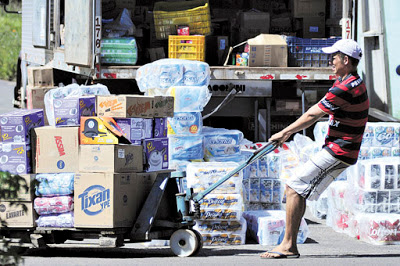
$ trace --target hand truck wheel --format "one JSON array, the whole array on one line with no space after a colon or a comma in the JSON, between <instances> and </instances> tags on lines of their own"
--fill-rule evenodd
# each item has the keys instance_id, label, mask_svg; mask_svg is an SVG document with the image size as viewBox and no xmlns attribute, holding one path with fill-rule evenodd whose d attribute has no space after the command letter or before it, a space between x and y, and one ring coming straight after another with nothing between
<instances>
[{"instance_id":1,"label":"hand truck wheel","mask_svg":"<svg viewBox=\"0 0 400 266\"><path fill-rule=\"evenodd\" d=\"M170 239L170 247L173 253L178 256L181 257L186 257L191 256L195 253L199 246L198 238L195 232L191 230L187 229L179 229L173 233Z\"/></svg>"}]
</instances>

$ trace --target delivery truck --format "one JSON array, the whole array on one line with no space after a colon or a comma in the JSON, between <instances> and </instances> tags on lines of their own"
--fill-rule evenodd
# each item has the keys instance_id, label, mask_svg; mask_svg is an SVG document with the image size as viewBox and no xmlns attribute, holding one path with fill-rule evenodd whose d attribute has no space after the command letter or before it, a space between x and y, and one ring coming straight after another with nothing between
<instances>
[{"instance_id":1,"label":"delivery truck","mask_svg":"<svg viewBox=\"0 0 400 266\"><path fill-rule=\"evenodd\" d=\"M268 1L254 0L250 1L236 0L148 1L136 0L54 0L22 0L22 37L21 58L23 67L22 98L26 98L28 77L33 77L33 73L28 73L26 66L39 66L44 70L36 72L36 84L52 79L51 86L74 81L81 83L101 83L107 85L112 93L140 93L135 80L137 71L141 65L166 57L185 56L175 51L176 47L198 50L202 49L203 57L180 57L204 61L211 65L211 79L209 88L213 96L203 114L213 114L204 120L205 125L241 129L250 140L264 141L273 133L278 131L293 121L310 105L319 100L330 86L335 78L320 48L331 44L335 38L352 38L357 40L363 48L364 54L358 71L367 84L371 103L371 115L382 120L400 118L400 105L396 102L400 78L396 71L400 61L396 47L400 37L395 33L400 24L396 11L399 7L398 1L359 0L272 0ZM116 36L130 36L135 44L131 51L135 58L126 63L108 61L106 53L102 48L108 39ZM284 35L287 41L276 45L289 51L270 60L264 54L266 47L275 53L273 40L266 36L253 39L261 34ZM187 30L190 35L171 43L170 39ZM258 51L249 54L252 58L240 57L250 47ZM196 35L206 35L203 42L192 44ZM223 108L217 108L222 102ZM45 73L50 69L51 75Z\"/></svg>"}]
</instances>

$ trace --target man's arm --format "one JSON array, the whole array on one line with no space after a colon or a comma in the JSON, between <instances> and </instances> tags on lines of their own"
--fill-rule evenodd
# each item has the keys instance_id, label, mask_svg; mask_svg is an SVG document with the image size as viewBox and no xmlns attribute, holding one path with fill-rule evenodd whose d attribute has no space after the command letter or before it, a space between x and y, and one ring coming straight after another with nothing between
<instances>
[{"instance_id":1,"label":"man's arm","mask_svg":"<svg viewBox=\"0 0 400 266\"><path fill-rule=\"evenodd\" d=\"M299 118L297 120L281 131L271 136L272 137L268 140L270 141L274 141L278 143L280 147L292 134L304 129L307 128L313 124L326 114L326 113L321 110L318 106L318 103L314 105L309 109Z\"/></svg>"}]
</instances>

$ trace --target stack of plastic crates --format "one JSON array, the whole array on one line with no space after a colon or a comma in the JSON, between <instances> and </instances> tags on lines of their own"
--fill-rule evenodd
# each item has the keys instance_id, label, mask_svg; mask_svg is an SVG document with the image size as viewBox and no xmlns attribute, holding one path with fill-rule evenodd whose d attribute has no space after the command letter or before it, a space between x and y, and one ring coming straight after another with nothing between
<instances>
[{"instance_id":1,"label":"stack of plastic crates","mask_svg":"<svg viewBox=\"0 0 400 266\"><path fill-rule=\"evenodd\" d=\"M169 35L169 41L168 50L169 58L173 58L190 60L205 61L205 36L185 36Z\"/></svg>"},{"instance_id":2,"label":"stack of plastic crates","mask_svg":"<svg viewBox=\"0 0 400 266\"><path fill-rule=\"evenodd\" d=\"M288 61L290 67L329 67L329 55L324 53L321 48L325 47L332 46L335 42L341 39L341 37L336 37L320 39L305 39L297 37L291 36L286 36L286 41L288 46L289 58L289 63Z\"/></svg>"},{"instance_id":3,"label":"stack of plastic crates","mask_svg":"<svg viewBox=\"0 0 400 266\"><path fill-rule=\"evenodd\" d=\"M209 35L211 32L211 24L209 4L207 0L193 0L195 1L175 2L156 2L154 6L154 22L156 37L158 40L167 39L169 35L176 35L177 30L175 26L184 25L189 25L189 30L191 35Z\"/></svg>"}]
</instances>

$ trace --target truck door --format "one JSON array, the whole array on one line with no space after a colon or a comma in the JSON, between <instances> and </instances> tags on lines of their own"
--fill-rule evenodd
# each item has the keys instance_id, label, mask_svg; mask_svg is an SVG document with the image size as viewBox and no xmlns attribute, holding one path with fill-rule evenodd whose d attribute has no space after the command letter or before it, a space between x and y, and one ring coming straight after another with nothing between
<instances>
[{"instance_id":1,"label":"truck door","mask_svg":"<svg viewBox=\"0 0 400 266\"><path fill-rule=\"evenodd\" d=\"M65 62L69 64L92 68L93 66L94 55L93 32L94 10L94 6L97 1L89 0L69 0L65 2Z\"/></svg>"}]
</instances>

